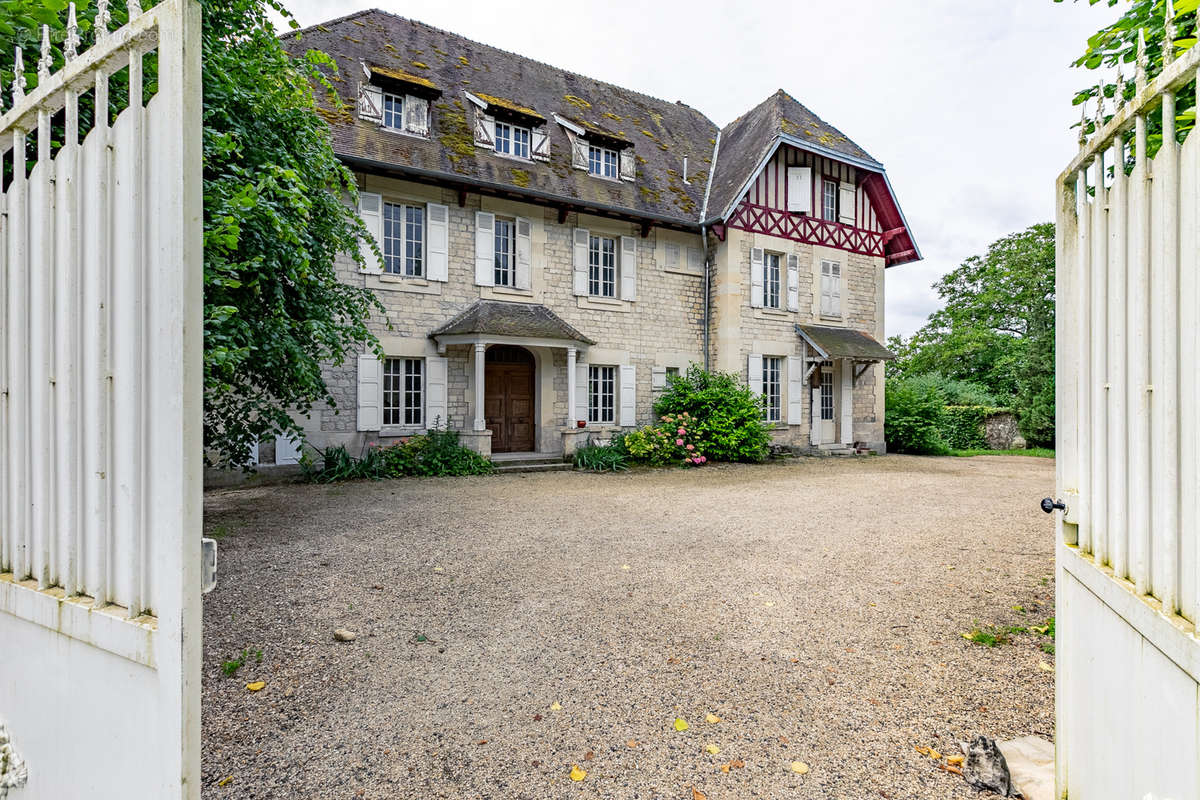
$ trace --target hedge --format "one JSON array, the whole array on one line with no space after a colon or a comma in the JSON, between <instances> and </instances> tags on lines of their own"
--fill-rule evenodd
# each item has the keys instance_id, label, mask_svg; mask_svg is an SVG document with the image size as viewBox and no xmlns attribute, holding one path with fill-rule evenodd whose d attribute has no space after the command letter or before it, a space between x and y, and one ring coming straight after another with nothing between
<instances>
[{"instance_id":1,"label":"hedge","mask_svg":"<svg viewBox=\"0 0 1200 800\"><path fill-rule=\"evenodd\" d=\"M986 449L988 445L985 436L985 420L995 414L1009 412L1009 409L984 405L949 405L944 407L943 413L938 421L938 429L942 439L950 448L958 450L979 449Z\"/></svg>"}]
</instances>

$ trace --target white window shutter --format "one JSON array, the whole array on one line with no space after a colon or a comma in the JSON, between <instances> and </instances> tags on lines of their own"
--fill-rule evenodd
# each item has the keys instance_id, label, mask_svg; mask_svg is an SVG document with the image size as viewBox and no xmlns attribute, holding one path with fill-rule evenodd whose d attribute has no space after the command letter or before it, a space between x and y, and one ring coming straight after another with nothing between
<instances>
[{"instance_id":1,"label":"white window shutter","mask_svg":"<svg viewBox=\"0 0 1200 800\"><path fill-rule=\"evenodd\" d=\"M810 407L810 443L814 446L820 445L821 430L820 407L820 388L811 388Z\"/></svg>"},{"instance_id":2,"label":"white window shutter","mask_svg":"<svg viewBox=\"0 0 1200 800\"><path fill-rule=\"evenodd\" d=\"M678 244L672 243L666 243L664 253L664 267L668 269L678 269L680 258L680 248Z\"/></svg>"},{"instance_id":3,"label":"white window shutter","mask_svg":"<svg viewBox=\"0 0 1200 800\"><path fill-rule=\"evenodd\" d=\"M590 237L590 233L587 229L576 228L573 233L573 284L574 294L584 296L588 295L588 252Z\"/></svg>"},{"instance_id":4,"label":"white window shutter","mask_svg":"<svg viewBox=\"0 0 1200 800\"><path fill-rule=\"evenodd\" d=\"M846 446L852 445L854 441L853 428L853 379L854 365L852 360L844 359L841 363L841 441Z\"/></svg>"},{"instance_id":5,"label":"white window shutter","mask_svg":"<svg viewBox=\"0 0 1200 800\"><path fill-rule=\"evenodd\" d=\"M748 357L748 384L753 394L759 397L763 395L763 355L752 353Z\"/></svg>"},{"instance_id":6,"label":"white window shutter","mask_svg":"<svg viewBox=\"0 0 1200 800\"><path fill-rule=\"evenodd\" d=\"M425 420L425 428L437 427L444 429L449 427L447 404L448 359L444 357L427 357L425 365L426 369L425 388L426 399Z\"/></svg>"},{"instance_id":7,"label":"white window shutter","mask_svg":"<svg viewBox=\"0 0 1200 800\"><path fill-rule=\"evenodd\" d=\"M382 198L379 193L359 192L359 213L367 230L381 249L383 245L382 226ZM366 273L378 274L382 272L382 264L379 258L372 249L370 242L363 240L360 244L360 249L364 262L359 271Z\"/></svg>"},{"instance_id":8,"label":"white window shutter","mask_svg":"<svg viewBox=\"0 0 1200 800\"><path fill-rule=\"evenodd\" d=\"M621 244L620 267L620 299L627 301L635 301L637 297L637 247L636 238L629 236L620 237Z\"/></svg>"},{"instance_id":9,"label":"white window shutter","mask_svg":"<svg viewBox=\"0 0 1200 800\"><path fill-rule=\"evenodd\" d=\"M368 84L360 84L358 103L358 112L359 118L365 121L381 124L383 117L382 113L383 99L382 88Z\"/></svg>"},{"instance_id":10,"label":"white window shutter","mask_svg":"<svg viewBox=\"0 0 1200 800\"><path fill-rule=\"evenodd\" d=\"M495 246L494 227L494 214L486 212L476 212L475 251L475 284L482 286L493 286L495 278L494 250Z\"/></svg>"},{"instance_id":11,"label":"white window shutter","mask_svg":"<svg viewBox=\"0 0 1200 800\"><path fill-rule=\"evenodd\" d=\"M793 254L789 254L787 258L787 309L790 311L799 311L799 259L797 255Z\"/></svg>"},{"instance_id":12,"label":"white window shutter","mask_svg":"<svg viewBox=\"0 0 1200 800\"><path fill-rule=\"evenodd\" d=\"M583 137L568 133L572 150L572 167L578 169L585 170L589 170L589 146L587 142Z\"/></svg>"},{"instance_id":13,"label":"white window shutter","mask_svg":"<svg viewBox=\"0 0 1200 800\"><path fill-rule=\"evenodd\" d=\"M652 380L651 387L653 391L661 391L665 389L666 385L666 367L656 366L652 368Z\"/></svg>"},{"instance_id":14,"label":"white window shutter","mask_svg":"<svg viewBox=\"0 0 1200 800\"><path fill-rule=\"evenodd\" d=\"M687 266L689 270L697 272L701 271L704 265L703 262L704 255L702 249L689 247L687 250Z\"/></svg>"},{"instance_id":15,"label":"white window shutter","mask_svg":"<svg viewBox=\"0 0 1200 800\"><path fill-rule=\"evenodd\" d=\"M821 261L820 290L820 305L819 310L821 315L828 316L832 314L832 287L831 262L825 261Z\"/></svg>"},{"instance_id":16,"label":"white window shutter","mask_svg":"<svg viewBox=\"0 0 1200 800\"><path fill-rule=\"evenodd\" d=\"M449 210L447 205L428 203L426 211L427 229L427 237L426 254L427 258L426 273L427 280L444 282L448 281L448 242Z\"/></svg>"},{"instance_id":17,"label":"white window shutter","mask_svg":"<svg viewBox=\"0 0 1200 800\"><path fill-rule=\"evenodd\" d=\"M589 368L586 363L577 363L575 379L576 383L576 396L575 420L588 420L588 384Z\"/></svg>"},{"instance_id":18,"label":"white window shutter","mask_svg":"<svg viewBox=\"0 0 1200 800\"><path fill-rule=\"evenodd\" d=\"M366 353L358 356L357 382L357 431L380 431L382 422L382 363L374 354Z\"/></svg>"},{"instance_id":19,"label":"white window shutter","mask_svg":"<svg viewBox=\"0 0 1200 800\"><path fill-rule=\"evenodd\" d=\"M523 218L516 218L516 239L515 246L516 254L515 277L515 287L519 289L531 289L531 224L530 220Z\"/></svg>"},{"instance_id":20,"label":"white window shutter","mask_svg":"<svg viewBox=\"0 0 1200 800\"><path fill-rule=\"evenodd\" d=\"M475 111L474 128L474 142L476 146L490 148L494 149L495 135L495 119L476 107Z\"/></svg>"},{"instance_id":21,"label":"white window shutter","mask_svg":"<svg viewBox=\"0 0 1200 800\"><path fill-rule=\"evenodd\" d=\"M294 465L299 463L302 453L302 445L301 440L282 435L275 438L275 461L276 465Z\"/></svg>"},{"instance_id":22,"label":"white window shutter","mask_svg":"<svg viewBox=\"0 0 1200 800\"><path fill-rule=\"evenodd\" d=\"M532 128L531 135L531 156L533 160L546 161L550 160L550 142L548 129L544 126Z\"/></svg>"},{"instance_id":23,"label":"white window shutter","mask_svg":"<svg viewBox=\"0 0 1200 800\"><path fill-rule=\"evenodd\" d=\"M752 248L751 257L751 307L760 308L764 306L764 250L760 248Z\"/></svg>"},{"instance_id":24,"label":"white window shutter","mask_svg":"<svg viewBox=\"0 0 1200 800\"><path fill-rule=\"evenodd\" d=\"M620 178L625 181L634 181L636 178L636 164L634 150L627 148L620 151L618 157Z\"/></svg>"},{"instance_id":25,"label":"white window shutter","mask_svg":"<svg viewBox=\"0 0 1200 800\"><path fill-rule=\"evenodd\" d=\"M619 393L620 409L619 426L624 427L632 427L636 425L636 367L632 365L623 365L619 367L620 373L620 389Z\"/></svg>"},{"instance_id":26,"label":"white window shutter","mask_svg":"<svg viewBox=\"0 0 1200 800\"><path fill-rule=\"evenodd\" d=\"M408 95L404 100L405 127L408 132L422 136L428 135L429 101L424 98Z\"/></svg>"},{"instance_id":27,"label":"white window shutter","mask_svg":"<svg viewBox=\"0 0 1200 800\"><path fill-rule=\"evenodd\" d=\"M790 356L787 360L787 425L803 425L803 400L805 392L804 367L804 359L800 357Z\"/></svg>"},{"instance_id":28,"label":"white window shutter","mask_svg":"<svg viewBox=\"0 0 1200 800\"><path fill-rule=\"evenodd\" d=\"M839 185L839 223L853 226L856 221L856 186L852 183L842 181Z\"/></svg>"},{"instance_id":29,"label":"white window shutter","mask_svg":"<svg viewBox=\"0 0 1200 800\"><path fill-rule=\"evenodd\" d=\"M830 288L830 314L833 316L842 316L841 287L841 273L840 264L833 262L831 265Z\"/></svg>"},{"instance_id":30,"label":"white window shutter","mask_svg":"<svg viewBox=\"0 0 1200 800\"><path fill-rule=\"evenodd\" d=\"M250 447L250 465L256 466L260 464L259 442L255 441Z\"/></svg>"},{"instance_id":31,"label":"white window shutter","mask_svg":"<svg viewBox=\"0 0 1200 800\"><path fill-rule=\"evenodd\" d=\"M810 167L787 167L787 208L788 212L812 214L812 171Z\"/></svg>"}]
</instances>

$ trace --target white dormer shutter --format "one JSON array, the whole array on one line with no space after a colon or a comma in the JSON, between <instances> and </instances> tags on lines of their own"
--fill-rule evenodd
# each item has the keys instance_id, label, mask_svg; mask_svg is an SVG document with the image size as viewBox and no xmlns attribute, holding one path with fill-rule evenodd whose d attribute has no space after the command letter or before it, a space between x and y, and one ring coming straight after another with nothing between
<instances>
[{"instance_id":1,"label":"white dormer shutter","mask_svg":"<svg viewBox=\"0 0 1200 800\"><path fill-rule=\"evenodd\" d=\"M404 101L405 127L408 132L422 136L427 136L429 128L429 100L408 94Z\"/></svg>"},{"instance_id":2,"label":"white dormer shutter","mask_svg":"<svg viewBox=\"0 0 1200 800\"><path fill-rule=\"evenodd\" d=\"M485 212L476 212L475 253L475 284L482 286L493 286L495 277L494 238L494 214Z\"/></svg>"},{"instance_id":3,"label":"white dormer shutter","mask_svg":"<svg viewBox=\"0 0 1200 800\"><path fill-rule=\"evenodd\" d=\"M636 164L634 151L630 148L620 150L618 158L619 162L619 174L621 179L625 181L634 181L636 178Z\"/></svg>"},{"instance_id":4,"label":"white dormer shutter","mask_svg":"<svg viewBox=\"0 0 1200 800\"><path fill-rule=\"evenodd\" d=\"M574 294L578 296L586 296L588 292L588 254L590 235L588 229L576 228L573 233L573 284Z\"/></svg>"},{"instance_id":5,"label":"white dormer shutter","mask_svg":"<svg viewBox=\"0 0 1200 800\"><path fill-rule=\"evenodd\" d=\"M667 269L679 269L680 249L678 244L672 243L665 243L664 266Z\"/></svg>"},{"instance_id":6,"label":"white dormer shutter","mask_svg":"<svg viewBox=\"0 0 1200 800\"><path fill-rule=\"evenodd\" d=\"M588 405L589 401L588 390L588 384L589 368L586 363L577 363L574 379L576 382L576 406L574 410L576 420L588 421Z\"/></svg>"},{"instance_id":7,"label":"white dormer shutter","mask_svg":"<svg viewBox=\"0 0 1200 800\"><path fill-rule=\"evenodd\" d=\"M531 135L531 156L533 160L546 161L550 160L550 151L549 132L545 126L532 128Z\"/></svg>"},{"instance_id":8,"label":"white dormer shutter","mask_svg":"<svg viewBox=\"0 0 1200 800\"><path fill-rule=\"evenodd\" d=\"M620 267L620 299L634 302L637 298L637 249L636 238L629 236L620 237L621 244Z\"/></svg>"},{"instance_id":9,"label":"white dormer shutter","mask_svg":"<svg viewBox=\"0 0 1200 800\"><path fill-rule=\"evenodd\" d=\"M787 211L794 213L812 214L812 171L810 167L787 167Z\"/></svg>"},{"instance_id":10,"label":"white dormer shutter","mask_svg":"<svg viewBox=\"0 0 1200 800\"><path fill-rule=\"evenodd\" d=\"M427 227L427 244L426 253L427 259L426 276L428 280L444 282L448 281L448 206L439 204L428 203L426 211Z\"/></svg>"},{"instance_id":11,"label":"white dormer shutter","mask_svg":"<svg viewBox=\"0 0 1200 800\"><path fill-rule=\"evenodd\" d=\"M763 355L752 353L748 357L748 384L756 399L760 399L763 394Z\"/></svg>"},{"instance_id":12,"label":"white dormer shutter","mask_svg":"<svg viewBox=\"0 0 1200 800\"><path fill-rule=\"evenodd\" d=\"M803 357L789 356L787 360L787 425L802 425L804 421L803 408L803 399L806 392L804 376L805 370Z\"/></svg>"},{"instance_id":13,"label":"white dormer shutter","mask_svg":"<svg viewBox=\"0 0 1200 800\"><path fill-rule=\"evenodd\" d=\"M632 365L623 365L619 367L620 377L619 399L620 405L619 426L624 427L632 427L636 425L636 367Z\"/></svg>"},{"instance_id":14,"label":"white dormer shutter","mask_svg":"<svg viewBox=\"0 0 1200 800\"><path fill-rule=\"evenodd\" d=\"M589 146L587 142L583 137L569 133L572 151L572 167L576 169L589 170Z\"/></svg>"},{"instance_id":15,"label":"white dormer shutter","mask_svg":"<svg viewBox=\"0 0 1200 800\"><path fill-rule=\"evenodd\" d=\"M856 222L856 200L857 196L855 184L847 182L841 182L839 185L839 221L843 224L854 226Z\"/></svg>"},{"instance_id":16,"label":"white dormer shutter","mask_svg":"<svg viewBox=\"0 0 1200 800\"><path fill-rule=\"evenodd\" d=\"M793 254L789 254L787 258L787 309L790 311L799 311L799 259L797 255Z\"/></svg>"},{"instance_id":17,"label":"white dormer shutter","mask_svg":"<svg viewBox=\"0 0 1200 800\"><path fill-rule=\"evenodd\" d=\"M494 149L495 143L495 119L476 107L475 111L474 138L476 146Z\"/></svg>"},{"instance_id":18,"label":"white dormer shutter","mask_svg":"<svg viewBox=\"0 0 1200 800\"><path fill-rule=\"evenodd\" d=\"M379 247L382 247L382 198L379 193L359 192L359 213L367 230ZM373 274L382 274L382 263L373 250L370 242L363 240L360 244L360 249L364 262L360 268L361 272Z\"/></svg>"},{"instance_id":19,"label":"white dormer shutter","mask_svg":"<svg viewBox=\"0 0 1200 800\"><path fill-rule=\"evenodd\" d=\"M358 355L357 384L357 431L377 431L381 429L382 419L382 362L372 353Z\"/></svg>"},{"instance_id":20,"label":"white dormer shutter","mask_svg":"<svg viewBox=\"0 0 1200 800\"><path fill-rule=\"evenodd\" d=\"M764 250L760 248L752 248L750 269L751 273L751 307L760 308L764 306Z\"/></svg>"},{"instance_id":21,"label":"white dormer shutter","mask_svg":"<svg viewBox=\"0 0 1200 800\"><path fill-rule=\"evenodd\" d=\"M361 120L382 124L382 116L383 94L381 88L370 84L360 84L358 103L358 115Z\"/></svg>"},{"instance_id":22,"label":"white dormer shutter","mask_svg":"<svg viewBox=\"0 0 1200 800\"><path fill-rule=\"evenodd\" d=\"M531 289L531 221L524 218L516 218L516 243L515 288L522 289Z\"/></svg>"}]
</instances>

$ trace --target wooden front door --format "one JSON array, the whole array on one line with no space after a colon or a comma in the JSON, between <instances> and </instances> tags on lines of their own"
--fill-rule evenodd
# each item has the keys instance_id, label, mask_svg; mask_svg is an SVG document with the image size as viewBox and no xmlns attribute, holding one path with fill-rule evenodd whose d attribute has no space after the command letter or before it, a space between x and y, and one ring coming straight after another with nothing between
<instances>
[{"instance_id":1,"label":"wooden front door","mask_svg":"<svg viewBox=\"0 0 1200 800\"><path fill-rule=\"evenodd\" d=\"M517 346L494 345L486 351L485 374L485 412L486 426L492 433L492 452L531 452L535 450L535 430L534 359L529 351Z\"/></svg>"}]
</instances>

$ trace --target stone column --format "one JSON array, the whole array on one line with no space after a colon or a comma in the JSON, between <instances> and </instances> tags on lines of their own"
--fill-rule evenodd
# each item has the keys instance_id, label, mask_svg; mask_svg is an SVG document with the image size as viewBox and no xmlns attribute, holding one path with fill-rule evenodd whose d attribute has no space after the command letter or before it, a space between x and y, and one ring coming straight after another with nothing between
<instances>
[{"instance_id":1,"label":"stone column","mask_svg":"<svg viewBox=\"0 0 1200 800\"><path fill-rule=\"evenodd\" d=\"M567 412L568 416L567 421L567 425L570 429L575 427L576 417L576 365L577 349L570 346L567 350L567 389L568 407Z\"/></svg>"},{"instance_id":2,"label":"stone column","mask_svg":"<svg viewBox=\"0 0 1200 800\"><path fill-rule=\"evenodd\" d=\"M477 342L474 346L475 370L475 396L474 419L473 427L474 431L482 431L486 429L485 410L485 360L486 343Z\"/></svg>"}]
</instances>

